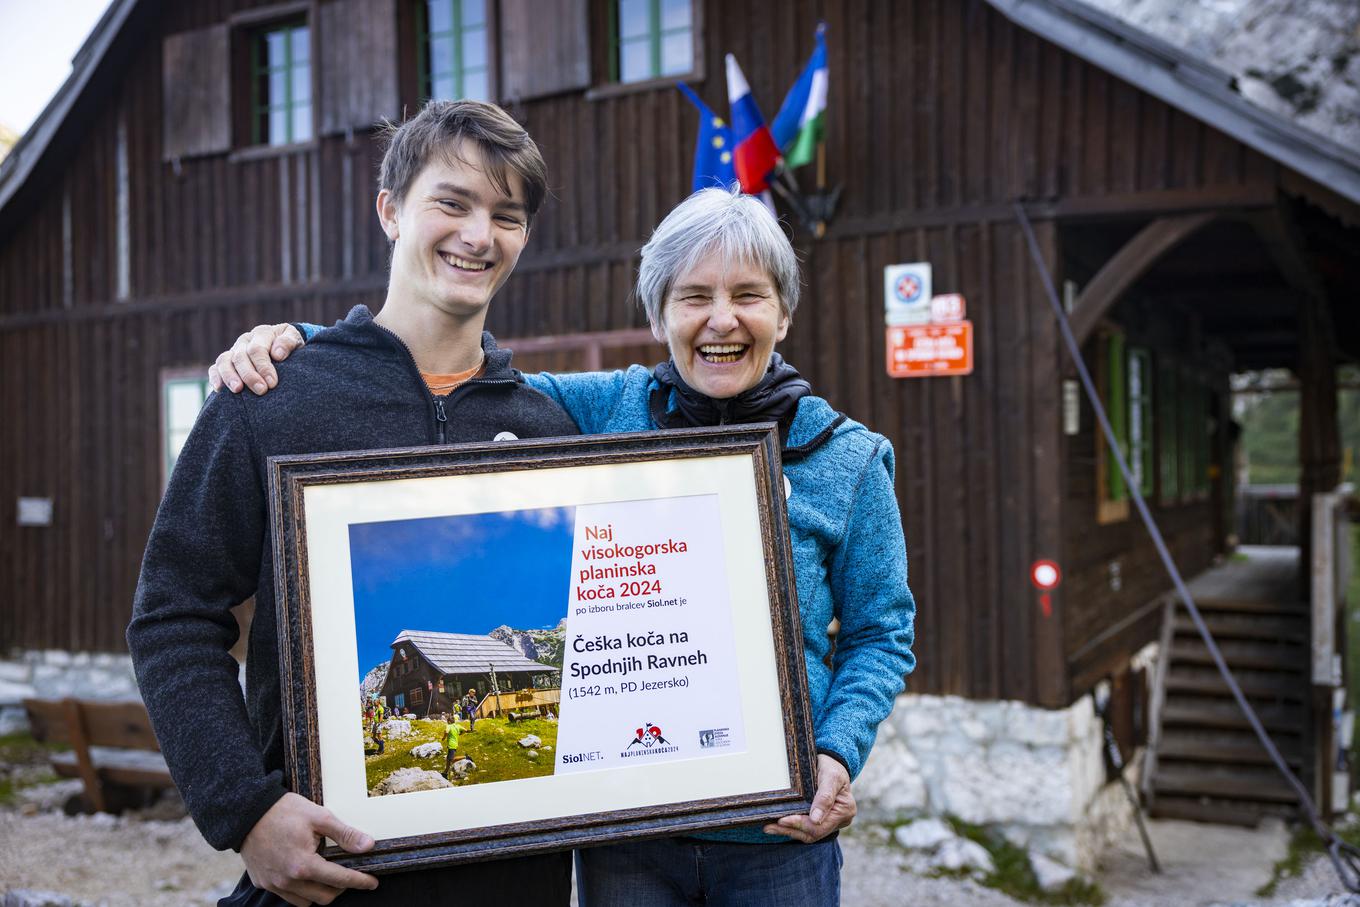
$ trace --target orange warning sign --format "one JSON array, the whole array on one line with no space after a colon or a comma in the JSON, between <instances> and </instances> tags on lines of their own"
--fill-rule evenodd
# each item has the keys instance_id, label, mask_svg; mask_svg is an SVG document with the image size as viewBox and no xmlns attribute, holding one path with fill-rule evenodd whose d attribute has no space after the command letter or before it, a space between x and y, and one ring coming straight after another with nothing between
<instances>
[{"instance_id":1,"label":"orange warning sign","mask_svg":"<svg viewBox=\"0 0 1360 907\"><path fill-rule=\"evenodd\" d=\"M926 377L970 374L973 369L973 326L971 321L965 320L958 323L892 326L887 327L886 358L887 373L892 377Z\"/></svg>"}]
</instances>

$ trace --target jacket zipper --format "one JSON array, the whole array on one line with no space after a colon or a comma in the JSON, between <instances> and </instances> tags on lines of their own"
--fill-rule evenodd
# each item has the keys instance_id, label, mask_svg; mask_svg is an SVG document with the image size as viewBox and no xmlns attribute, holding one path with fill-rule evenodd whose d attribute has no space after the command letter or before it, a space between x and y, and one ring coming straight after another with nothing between
<instances>
[{"instance_id":1,"label":"jacket zipper","mask_svg":"<svg viewBox=\"0 0 1360 907\"><path fill-rule=\"evenodd\" d=\"M464 395L464 389L474 385L513 385L518 383L514 378L476 378L468 380L443 397L435 395L425 383L413 355L403 340L392 331L375 322L374 326L386 333L398 346L404 354L420 385L431 402L438 444L448 444L446 401L451 408L455 402Z\"/></svg>"},{"instance_id":2,"label":"jacket zipper","mask_svg":"<svg viewBox=\"0 0 1360 907\"><path fill-rule=\"evenodd\" d=\"M446 434L447 419L444 407L444 402L442 398L435 397L434 403L435 403L436 418L438 425L438 442L441 444L447 443Z\"/></svg>"},{"instance_id":3,"label":"jacket zipper","mask_svg":"<svg viewBox=\"0 0 1360 907\"><path fill-rule=\"evenodd\" d=\"M425 383L413 355L403 340L391 330L375 322L372 324L388 336L404 354L412 372L420 387L424 390L430 405L430 410L434 418L434 425L438 444L448 443L446 430L447 420L442 399L431 392Z\"/></svg>"}]
</instances>

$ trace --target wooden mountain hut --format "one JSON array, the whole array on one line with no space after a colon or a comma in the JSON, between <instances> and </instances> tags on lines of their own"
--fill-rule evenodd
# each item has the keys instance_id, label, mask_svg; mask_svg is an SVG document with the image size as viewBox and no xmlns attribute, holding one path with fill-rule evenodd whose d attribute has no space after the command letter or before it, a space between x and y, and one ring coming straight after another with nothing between
<instances>
[{"instance_id":1,"label":"wooden mountain hut","mask_svg":"<svg viewBox=\"0 0 1360 907\"><path fill-rule=\"evenodd\" d=\"M560 686L560 669L527 659L510 645L485 635L403 630L391 644L393 652L380 694L394 710L423 716L440 712L455 713L458 703L469 690L477 690L480 705L478 716L492 717L514 709L556 708Z\"/></svg>"}]
</instances>

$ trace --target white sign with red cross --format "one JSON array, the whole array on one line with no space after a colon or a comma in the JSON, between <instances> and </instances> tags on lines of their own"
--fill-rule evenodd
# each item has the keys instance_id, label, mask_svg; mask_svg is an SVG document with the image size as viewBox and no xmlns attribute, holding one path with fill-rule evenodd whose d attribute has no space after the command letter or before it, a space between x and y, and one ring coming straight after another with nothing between
<instances>
[{"instance_id":1,"label":"white sign with red cross","mask_svg":"<svg viewBox=\"0 0 1360 907\"><path fill-rule=\"evenodd\" d=\"M929 323L931 319L932 277L932 265L927 262L887 265L884 270L885 302L885 321L888 326Z\"/></svg>"}]
</instances>

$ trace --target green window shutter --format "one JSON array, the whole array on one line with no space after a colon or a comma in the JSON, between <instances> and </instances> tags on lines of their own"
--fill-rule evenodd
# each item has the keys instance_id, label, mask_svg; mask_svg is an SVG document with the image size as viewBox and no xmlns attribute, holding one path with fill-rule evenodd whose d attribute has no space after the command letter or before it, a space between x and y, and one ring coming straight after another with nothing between
<instances>
[{"instance_id":1,"label":"green window shutter","mask_svg":"<svg viewBox=\"0 0 1360 907\"><path fill-rule=\"evenodd\" d=\"M1127 367L1123 335L1111 334L1106 336L1106 409L1120 449L1128 457L1128 447ZM1108 452L1105 460L1107 499L1111 501L1119 501L1127 498L1127 490L1115 456Z\"/></svg>"}]
</instances>

